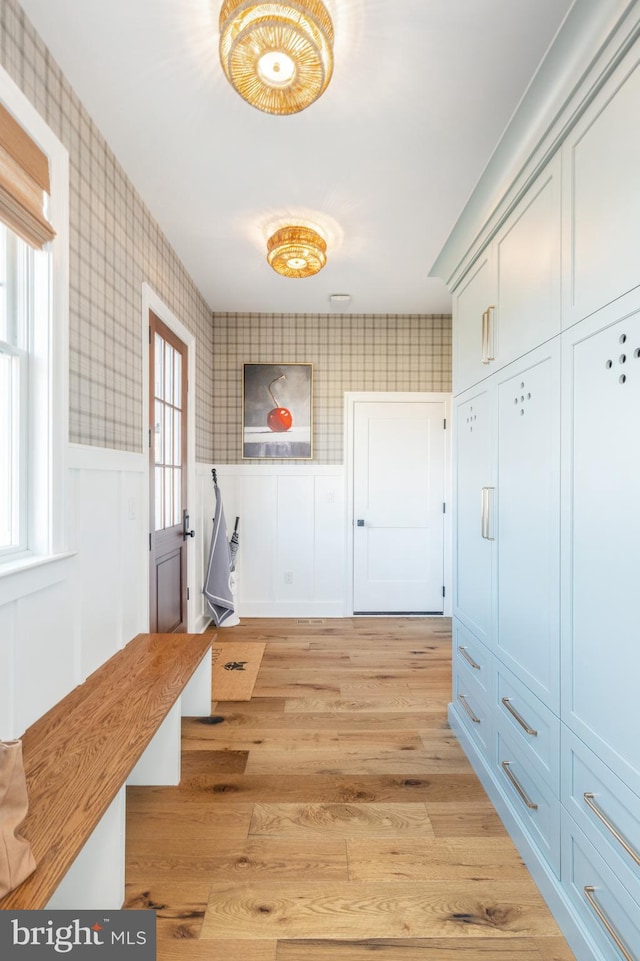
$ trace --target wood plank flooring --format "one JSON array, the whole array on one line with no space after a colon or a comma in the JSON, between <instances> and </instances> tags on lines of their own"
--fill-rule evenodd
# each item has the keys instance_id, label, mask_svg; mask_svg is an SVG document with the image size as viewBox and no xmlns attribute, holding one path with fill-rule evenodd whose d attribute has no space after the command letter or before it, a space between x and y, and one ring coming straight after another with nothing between
<instances>
[{"instance_id":1,"label":"wood plank flooring","mask_svg":"<svg viewBox=\"0 0 640 961\"><path fill-rule=\"evenodd\" d=\"M573 957L484 791L447 725L446 706L450 698L450 621L436 618L356 618L315 623L254 619L219 634L243 641L262 640L267 646L251 702L214 703L214 712L225 719L215 726L194 718L183 721L183 776L179 788L128 788L127 843L127 906L156 908L158 920L158 961L472 961L573 961Z\"/></svg>"}]
</instances>

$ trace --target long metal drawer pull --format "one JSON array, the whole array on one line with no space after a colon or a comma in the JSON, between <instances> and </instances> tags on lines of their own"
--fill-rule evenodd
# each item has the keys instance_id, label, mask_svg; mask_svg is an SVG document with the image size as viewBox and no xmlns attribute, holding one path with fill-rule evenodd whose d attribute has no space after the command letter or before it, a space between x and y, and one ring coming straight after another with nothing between
<instances>
[{"instance_id":1,"label":"long metal drawer pull","mask_svg":"<svg viewBox=\"0 0 640 961\"><path fill-rule=\"evenodd\" d=\"M496 490L493 486L485 488L486 492L487 509L486 510L486 540L495 541L495 537L491 535L492 528L491 509L491 493Z\"/></svg>"},{"instance_id":2,"label":"long metal drawer pull","mask_svg":"<svg viewBox=\"0 0 640 961\"><path fill-rule=\"evenodd\" d=\"M503 697L501 700L504 706L529 736L537 736L538 734L537 730L531 728L525 720L515 708L511 704L509 698Z\"/></svg>"},{"instance_id":3,"label":"long metal drawer pull","mask_svg":"<svg viewBox=\"0 0 640 961\"><path fill-rule=\"evenodd\" d=\"M487 529L486 525L487 507L487 492L488 488L484 487L481 490L481 536L483 539L487 539Z\"/></svg>"},{"instance_id":4,"label":"long metal drawer pull","mask_svg":"<svg viewBox=\"0 0 640 961\"><path fill-rule=\"evenodd\" d=\"M530 800L530 799L520 784L510 768L510 762L502 761L501 765L505 773L515 789L523 801L530 810L538 810L538 805Z\"/></svg>"},{"instance_id":5,"label":"long metal drawer pull","mask_svg":"<svg viewBox=\"0 0 640 961\"><path fill-rule=\"evenodd\" d=\"M482 363L485 365L489 363L488 350L488 310L485 310L482 315Z\"/></svg>"},{"instance_id":6,"label":"long metal drawer pull","mask_svg":"<svg viewBox=\"0 0 640 961\"><path fill-rule=\"evenodd\" d=\"M490 353L491 331L492 312L495 311L495 305L490 305L487 309L486 314L487 318L486 327L487 332L486 337L487 351L486 349L487 362L494 361L495 357L491 351Z\"/></svg>"},{"instance_id":7,"label":"long metal drawer pull","mask_svg":"<svg viewBox=\"0 0 640 961\"><path fill-rule=\"evenodd\" d=\"M637 853L609 820L604 813L594 801L595 795L591 792L585 792L583 796L586 804L601 821L637 865L640 865L640 857Z\"/></svg>"},{"instance_id":8,"label":"long metal drawer pull","mask_svg":"<svg viewBox=\"0 0 640 961\"><path fill-rule=\"evenodd\" d=\"M466 699L465 695L459 694L458 699L462 705L464 709L473 722L479 724L481 723L481 720L477 717L469 706Z\"/></svg>"},{"instance_id":9,"label":"long metal drawer pull","mask_svg":"<svg viewBox=\"0 0 640 961\"><path fill-rule=\"evenodd\" d=\"M465 647L459 646L458 649L459 652L462 656L469 664L472 668L477 670L481 670L481 666L475 662L471 656L468 653Z\"/></svg>"},{"instance_id":10,"label":"long metal drawer pull","mask_svg":"<svg viewBox=\"0 0 640 961\"><path fill-rule=\"evenodd\" d=\"M626 961L635 961L606 915L598 903L594 896L595 888L594 886L589 885L584 887L584 891L586 899L620 952Z\"/></svg>"}]
</instances>

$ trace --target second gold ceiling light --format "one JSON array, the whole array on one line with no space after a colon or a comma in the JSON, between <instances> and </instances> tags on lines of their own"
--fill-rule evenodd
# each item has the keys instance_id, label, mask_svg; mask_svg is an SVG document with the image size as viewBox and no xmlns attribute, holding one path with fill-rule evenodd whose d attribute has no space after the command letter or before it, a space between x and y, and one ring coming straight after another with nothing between
<instances>
[{"instance_id":1,"label":"second gold ceiling light","mask_svg":"<svg viewBox=\"0 0 640 961\"><path fill-rule=\"evenodd\" d=\"M253 0L224 0L220 12L220 60L227 78L239 94L252 105L265 112L282 115L298 113L319 98L329 84L333 68L333 25L328 12L321 0L286 0L282 2L257 2Z\"/></svg>"}]
</instances>

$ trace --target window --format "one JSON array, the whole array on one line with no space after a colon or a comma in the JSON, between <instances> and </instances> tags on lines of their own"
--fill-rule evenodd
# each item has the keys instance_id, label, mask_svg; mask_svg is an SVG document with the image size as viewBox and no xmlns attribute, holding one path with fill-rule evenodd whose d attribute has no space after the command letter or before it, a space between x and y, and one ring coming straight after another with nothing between
<instances>
[{"instance_id":1,"label":"window","mask_svg":"<svg viewBox=\"0 0 640 961\"><path fill-rule=\"evenodd\" d=\"M28 547L27 528L28 506L27 500L28 456L29 382L29 356L33 338L32 308L33 302L33 250L4 225L0 225L0 555L23 550Z\"/></svg>"},{"instance_id":2,"label":"window","mask_svg":"<svg viewBox=\"0 0 640 961\"><path fill-rule=\"evenodd\" d=\"M64 495L68 414L68 152L6 73L0 70L0 575L60 555L65 550Z\"/></svg>"}]
</instances>

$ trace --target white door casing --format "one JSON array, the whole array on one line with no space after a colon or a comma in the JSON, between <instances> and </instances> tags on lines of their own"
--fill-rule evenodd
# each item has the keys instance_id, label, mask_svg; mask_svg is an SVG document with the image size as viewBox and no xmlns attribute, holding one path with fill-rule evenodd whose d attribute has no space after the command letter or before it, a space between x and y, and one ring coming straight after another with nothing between
<instances>
[{"instance_id":1,"label":"white door casing","mask_svg":"<svg viewBox=\"0 0 640 961\"><path fill-rule=\"evenodd\" d=\"M358 613L449 614L450 531L445 505L449 498L449 418L450 394L372 392L347 394L345 415L347 464L348 542L347 554L350 565L348 611Z\"/></svg>"}]
</instances>

